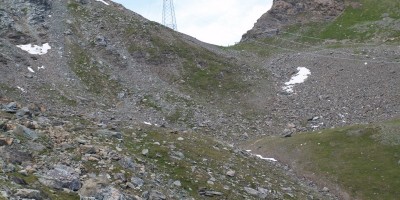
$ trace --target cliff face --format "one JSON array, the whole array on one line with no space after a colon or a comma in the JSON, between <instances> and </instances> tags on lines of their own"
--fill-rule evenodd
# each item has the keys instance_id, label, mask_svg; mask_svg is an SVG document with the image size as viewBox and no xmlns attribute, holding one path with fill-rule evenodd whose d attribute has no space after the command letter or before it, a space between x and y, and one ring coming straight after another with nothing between
<instances>
[{"instance_id":1,"label":"cliff face","mask_svg":"<svg viewBox=\"0 0 400 200\"><path fill-rule=\"evenodd\" d=\"M245 41L249 39L256 38L272 36L278 33L279 29L286 26L299 23L302 24L313 22L329 21L341 14L345 7L344 0L274 0L272 8L259 19L255 24L253 28L243 35L242 41Z\"/></svg>"}]
</instances>

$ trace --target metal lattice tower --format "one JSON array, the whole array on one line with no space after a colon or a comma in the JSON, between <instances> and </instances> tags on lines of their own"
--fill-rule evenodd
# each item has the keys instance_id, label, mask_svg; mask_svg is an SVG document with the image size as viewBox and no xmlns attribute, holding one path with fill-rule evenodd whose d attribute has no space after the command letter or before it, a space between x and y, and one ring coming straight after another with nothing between
<instances>
[{"instance_id":1,"label":"metal lattice tower","mask_svg":"<svg viewBox=\"0 0 400 200\"><path fill-rule=\"evenodd\" d=\"M172 29L176 31L177 31L177 27L175 15L173 0L164 0L163 3L163 8L162 23L163 25Z\"/></svg>"}]
</instances>

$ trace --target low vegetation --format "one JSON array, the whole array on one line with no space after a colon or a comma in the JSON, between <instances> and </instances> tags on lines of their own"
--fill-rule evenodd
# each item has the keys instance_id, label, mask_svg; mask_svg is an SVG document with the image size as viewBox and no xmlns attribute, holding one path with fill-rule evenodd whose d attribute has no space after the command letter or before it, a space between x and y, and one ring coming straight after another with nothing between
<instances>
[{"instance_id":1,"label":"low vegetation","mask_svg":"<svg viewBox=\"0 0 400 200\"><path fill-rule=\"evenodd\" d=\"M71 52L71 56L69 61L69 65L72 70L81 81L88 87L89 91L96 95L102 95L108 97L115 98L118 92L121 91L122 86L115 80L112 80L110 76L106 73L101 72L98 66L99 64L97 61L92 59L93 57L89 55L87 51L86 51L77 44L69 44L69 48Z\"/></svg>"},{"instance_id":2,"label":"low vegetation","mask_svg":"<svg viewBox=\"0 0 400 200\"><path fill-rule=\"evenodd\" d=\"M322 42L313 38L329 39L344 40L348 39L362 42L371 40L373 41L379 38L379 43L396 40L400 35L399 31L391 29L390 21L387 19L394 20L400 20L400 15L398 11L400 9L400 5L399 1L387 0L380 1L376 0L362 0L357 2L349 1L346 2L347 5L344 12L332 22L328 23L311 23L307 25L295 25L287 28L287 32L299 34L306 37L296 38L299 40L314 43ZM293 35L286 34L286 36L293 37Z\"/></svg>"},{"instance_id":3,"label":"low vegetation","mask_svg":"<svg viewBox=\"0 0 400 200\"><path fill-rule=\"evenodd\" d=\"M297 172L310 175L312 177L318 176L317 182L329 185L333 187L338 186L348 193L352 199L396 199L400 194L398 190L400 186L400 120L387 123L368 125L360 125L317 132L299 134L289 138L272 137L259 140L252 144L254 148L258 148L257 151L264 152L270 156L274 156L294 167Z\"/></svg>"}]
</instances>

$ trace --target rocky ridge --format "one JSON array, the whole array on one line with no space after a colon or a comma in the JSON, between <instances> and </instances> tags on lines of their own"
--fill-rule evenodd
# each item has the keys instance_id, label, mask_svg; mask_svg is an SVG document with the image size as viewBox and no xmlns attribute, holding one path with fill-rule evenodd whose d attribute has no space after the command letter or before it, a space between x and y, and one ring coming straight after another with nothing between
<instances>
[{"instance_id":1,"label":"rocky ridge","mask_svg":"<svg viewBox=\"0 0 400 200\"><path fill-rule=\"evenodd\" d=\"M242 36L242 41L244 41L256 38L270 37L279 34L279 30L285 27L296 24L307 24L313 22L319 22L323 21L327 22L331 21L342 13L345 8L345 0L314 0L310 1L304 0L305 1L293 0L274 0L272 8L269 11L259 18L252 29Z\"/></svg>"}]
</instances>

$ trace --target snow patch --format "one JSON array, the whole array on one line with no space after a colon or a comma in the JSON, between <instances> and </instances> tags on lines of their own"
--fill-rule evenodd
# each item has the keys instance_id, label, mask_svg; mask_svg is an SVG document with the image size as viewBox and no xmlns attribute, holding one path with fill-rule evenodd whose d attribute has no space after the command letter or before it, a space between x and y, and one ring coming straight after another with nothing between
<instances>
[{"instance_id":1,"label":"snow patch","mask_svg":"<svg viewBox=\"0 0 400 200\"><path fill-rule=\"evenodd\" d=\"M250 154L254 156L255 156L260 159L274 162L277 162L277 160L273 158L269 158L261 156L262 155L254 154ZM246 152L250 152L249 153L253 150L246 150Z\"/></svg>"},{"instance_id":2,"label":"snow patch","mask_svg":"<svg viewBox=\"0 0 400 200\"><path fill-rule=\"evenodd\" d=\"M47 54L48 50L52 49L51 48L51 46L47 43L46 43L42 45L44 46L32 45L33 44L22 45L17 45L17 47L23 50L28 52L29 53L35 55L42 55Z\"/></svg>"},{"instance_id":3,"label":"snow patch","mask_svg":"<svg viewBox=\"0 0 400 200\"><path fill-rule=\"evenodd\" d=\"M111 5L103 0L96 0L96 1L104 3L106 5Z\"/></svg>"},{"instance_id":4,"label":"snow patch","mask_svg":"<svg viewBox=\"0 0 400 200\"><path fill-rule=\"evenodd\" d=\"M272 161L273 162L277 162L277 160L273 158L267 158L260 155L254 155L257 157L263 160Z\"/></svg>"},{"instance_id":5,"label":"snow patch","mask_svg":"<svg viewBox=\"0 0 400 200\"><path fill-rule=\"evenodd\" d=\"M151 127L152 123L148 122L142 122L146 125L150 125Z\"/></svg>"},{"instance_id":6,"label":"snow patch","mask_svg":"<svg viewBox=\"0 0 400 200\"><path fill-rule=\"evenodd\" d=\"M42 67L38 67L38 70L45 69L45 66L40 66Z\"/></svg>"},{"instance_id":7,"label":"snow patch","mask_svg":"<svg viewBox=\"0 0 400 200\"><path fill-rule=\"evenodd\" d=\"M30 67L28 67L28 69L31 73L35 73L35 71Z\"/></svg>"},{"instance_id":8,"label":"snow patch","mask_svg":"<svg viewBox=\"0 0 400 200\"><path fill-rule=\"evenodd\" d=\"M26 90L19 86L16 87L24 93L26 93Z\"/></svg>"},{"instance_id":9,"label":"snow patch","mask_svg":"<svg viewBox=\"0 0 400 200\"><path fill-rule=\"evenodd\" d=\"M297 67L298 73L293 76L292 77L287 83L286 81L284 88L283 86L283 90L284 90L289 93L293 93L293 88L295 84L303 83L308 77L311 73L312 72L308 69L304 67Z\"/></svg>"}]
</instances>

